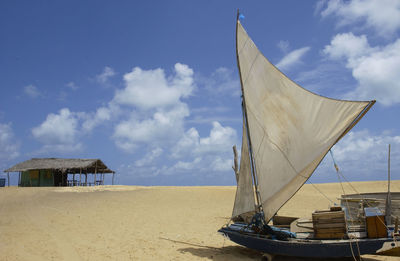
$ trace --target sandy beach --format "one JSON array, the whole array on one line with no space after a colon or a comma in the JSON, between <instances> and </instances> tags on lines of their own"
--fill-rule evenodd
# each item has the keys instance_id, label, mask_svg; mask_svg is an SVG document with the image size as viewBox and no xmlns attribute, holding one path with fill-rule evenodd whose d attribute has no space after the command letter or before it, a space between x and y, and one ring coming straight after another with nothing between
<instances>
[{"instance_id":1,"label":"sandy beach","mask_svg":"<svg viewBox=\"0 0 400 261\"><path fill-rule=\"evenodd\" d=\"M261 260L262 254L237 245L223 238L216 230L228 222L232 209L236 187L150 187L128 186L100 186L98 187L67 187L29 188L7 187L0 189L0 260L182 260ZM332 203L317 191L323 191L329 199L336 201L343 191L340 184L327 184L305 185L279 212L279 214L303 217L309 217L314 209L326 209ZM355 182L351 183L358 192L370 192L387 191L387 182ZM363 260L400 260L395 257L369 255L363 256ZM400 181L392 181L392 191L400 191ZM299 258L278 257L274 260L307 260ZM349 185L344 186L346 193L355 193Z\"/></svg>"}]
</instances>

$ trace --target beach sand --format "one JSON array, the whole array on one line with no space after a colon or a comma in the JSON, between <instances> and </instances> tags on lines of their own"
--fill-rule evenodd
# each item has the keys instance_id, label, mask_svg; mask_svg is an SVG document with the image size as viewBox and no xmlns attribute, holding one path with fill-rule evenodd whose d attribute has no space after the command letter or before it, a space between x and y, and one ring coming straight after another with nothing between
<instances>
[{"instance_id":1,"label":"beach sand","mask_svg":"<svg viewBox=\"0 0 400 261\"><path fill-rule=\"evenodd\" d=\"M261 260L262 255L258 252L247 249L225 239L216 231L228 222L232 209L235 193L235 187L150 187L128 186L98 186L100 187L32 188L5 187L0 189L0 260L215 260ZM314 209L326 209L332 204L317 191L323 191L326 196L335 201L343 193L340 184L315 184L307 184L280 210L278 214L305 217L309 217ZM360 192L372 192L387 191L387 182L356 182L352 185ZM399 257L365 255L362 260L399 260ZM400 191L400 182L392 181L392 191ZM299 258L279 257L273 260L308 260ZM348 184L344 189L348 193L354 193Z\"/></svg>"}]
</instances>

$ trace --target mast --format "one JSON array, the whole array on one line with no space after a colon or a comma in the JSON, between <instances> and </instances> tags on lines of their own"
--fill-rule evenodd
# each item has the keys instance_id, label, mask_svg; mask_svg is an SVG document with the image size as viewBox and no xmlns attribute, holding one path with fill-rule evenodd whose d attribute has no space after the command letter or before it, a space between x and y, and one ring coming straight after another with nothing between
<instances>
[{"instance_id":1,"label":"mast","mask_svg":"<svg viewBox=\"0 0 400 261\"><path fill-rule=\"evenodd\" d=\"M391 201L390 184L391 177L390 174L390 145L389 143L388 150L388 189L386 201L385 214L386 223L387 225L391 225L391 211L392 213L391 205Z\"/></svg>"},{"instance_id":2,"label":"mast","mask_svg":"<svg viewBox=\"0 0 400 261\"><path fill-rule=\"evenodd\" d=\"M256 208L256 212L262 212L262 209L260 195L258 188L258 182L254 161L253 156L252 141L251 143L250 131L249 129L247 112L245 99L243 87L243 83L239 61L238 46L238 25L239 17L240 13L238 8L237 10L236 29L236 53L237 65L238 67L241 86L242 100L242 113L243 111L246 133L243 133L243 135L247 135L249 151L249 153L251 169L255 191L257 205Z\"/></svg>"}]
</instances>

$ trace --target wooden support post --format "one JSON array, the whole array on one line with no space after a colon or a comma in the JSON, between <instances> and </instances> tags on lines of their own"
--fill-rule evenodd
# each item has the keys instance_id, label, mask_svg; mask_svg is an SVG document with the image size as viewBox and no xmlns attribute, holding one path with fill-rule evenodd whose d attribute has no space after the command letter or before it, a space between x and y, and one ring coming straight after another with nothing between
<instances>
[{"instance_id":1,"label":"wooden support post","mask_svg":"<svg viewBox=\"0 0 400 261\"><path fill-rule=\"evenodd\" d=\"M97 182L97 180L96 175L97 177L97 162L96 160L95 167L94 180L95 180L94 183L95 186Z\"/></svg>"},{"instance_id":2,"label":"wooden support post","mask_svg":"<svg viewBox=\"0 0 400 261\"><path fill-rule=\"evenodd\" d=\"M73 183L72 181L73 185L71 186L75 186L75 173L73 173Z\"/></svg>"},{"instance_id":3,"label":"wooden support post","mask_svg":"<svg viewBox=\"0 0 400 261\"><path fill-rule=\"evenodd\" d=\"M233 170L234 170L237 183L238 183L239 175L238 158L237 154L238 155L236 147L236 145L233 146L234 160L234 166L232 166Z\"/></svg>"},{"instance_id":4,"label":"wooden support post","mask_svg":"<svg viewBox=\"0 0 400 261\"><path fill-rule=\"evenodd\" d=\"M385 217L386 225L391 225L391 213L392 215L391 201L390 182L391 178L390 173L390 145L389 143L388 150L388 188L386 200L385 213Z\"/></svg>"},{"instance_id":5,"label":"wooden support post","mask_svg":"<svg viewBox=\"0 0 400 261\"><path fill-rule=\"evenodd\" d=\"M102 177L102 185L104 185L104 177L105 175L103 170Z\"/></svg>"},{"instance_id":6,"label":"wooden support post","mask_svg":"<svg viewBox=\"0 0 400 261\"><path fill-rule=\"evenodd\" d=\"M82 170L80 167L80 172L79 176L80 174L79 179L79 186L81 186L81 180Z\"/></svg>"},{"instance_id":7,"label":"wooden support post","mask_svg":"<svg viewBox=\"0 0 400 261\"><path fill-rule=\"evenodd\" d=\"M18 186L21 186L21 172L19 172L18 182Z\"/></svg>"},{"instance_id":8,"label":"wooden support post","mask_svg":"<svg viewBox=\"0 0 400 261\"><path fill-rule=\"evenodd\" d=\"M85 186L87 186L87 171L86 169L85 176Z\"/></svg>"},{"instance_id":9,"label":"wooden support post","mask_svg":"<svg viewBox=\"0 0 400 261\"><path fill-rule=\"evenodd\" d=\"M9 172L7 172L8 180L8 188L10 185L10 177Z\"/></svg>"}]
</instances>

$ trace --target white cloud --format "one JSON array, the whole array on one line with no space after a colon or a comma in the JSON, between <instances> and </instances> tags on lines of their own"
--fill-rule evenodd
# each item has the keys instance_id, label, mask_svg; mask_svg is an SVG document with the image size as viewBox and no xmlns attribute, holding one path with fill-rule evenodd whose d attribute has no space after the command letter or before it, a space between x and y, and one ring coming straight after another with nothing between
<instances>
[{"instance_id":1,"label":"white cloud","mask_svg":"<svg viewBox=\"0 0 400 261\"><path fill-rule=\"evenodd\" d=\"M79 85L78 87L74 82L70 81L72 82L69 82L65 85L72 90L74 90L74 91L78 89L79 89Z\"/></svg>"},{"instance_id":2,"label":"white cloud","mask_svg":"<svg viewBox=\"0 0 400 261\"><path fill-rule=\"evenodd\" d=\"M286 70L301 62L301 58L310 50L310 47L304 47L302 48L297 49L293 51L292 51L283 57L276 65L279 69L284 70Z\"/></svg>"},{"instance_id":3,"label":"white cloud","mask_svg":"<svg viewBox=\"0 0 400 261\"><path fill-rule=\"evenodd\" d=\"M19 151L20 143L17 141L15 139L11 124L9 122L8 124L0 123L0 166L2 166L8 161L14 159L19 156Z\"/></svg>"},{"instance_id":4,"label":"white cloud","mask_svg":"<svg viewBox=\"0 0 400 261\"><path fill-rule=\"evenodd\" d=\"M234 71L225 67L220 67L215 70L212 74L206 77L201 75L197 75L196 80L200 85L205 87L207 91L211 93L213 96L221 94L232 96L239 96L241 91L240 88L240 84L238 76Z\"/></svg>"},{"instance_id":5,"label":"white cloud","mask_svg":"<svg viewBox=\"0 0 400 261\"><path fill-rule=\"evenodd\" d=\"M199 147L200 141L200 136L198 132L195 128L192 127L187 131L186 132L176 144L172 150L172 156L175 158L179 158L185 156L183 155L188 155L194 152Z\"/></svg>"},{"instance_id":6,"label":"white cloud","mask_svg":"<svg viewBox=\"0 0 400 261\"><path fill-rule=\"evenodd\" d=\"M178 63L175 66L175 75L167 78L163 69L147 70L143 70L137 66L131 72L124 75L124 78L126 86L123 90L117 90L114 100L117 104L134 106L142 110L161 108L177 104L181 98L186 98L191 94L194 88L193 81L193 70L186 65Z\"/></svg>"},{"instance_id":7,"label":"white cloud","mask_svg":"<svg viewBox=\"0 0 400 261\"><path fill-rule=\"evenodd\" d=\"M36 98L41 96L41 94L39 90L36 86L32 85L28 85L24 87L24 93L28 96L32 98Z\"/></svg>"},{"instance_id":8,"label":"white cloud","mask_svg":"<svg viewBox=\"0 0 400 261\"><path fill-rule=\"evenodd\" d=\"M229 127L223 127L218 122L214 122L208 137L201 137L195 128L190 128L172 148L162 149L159 147L152 149L141 159L135 162L135 170L139 176L173 175L180 174L187 175L190 169L196 174L216 175L216 173L231 171L231 167L233 163L232 146L236 141L236 131ZM165 156L164 166L154 166L154 160L159 157L162 152Z\"/></svg>"},{"instance_id":9,"label":"white cloud","mask_svg":"<svg viewBox=\"0 0 400 261\"><path fill-rule=\"evenodd\" d=\"M335 60L342 59L346 60L346 67L352 70L352 75L358 82L358 87L353 91L345 95L345 98L370 99L374 99L386 106L392 105L400 102L400 74L398 73L400 69L400 39L383 47L370 47L366 37L364 35L360 36L355 36L350 32L345 34L339 34L334 37L329 45L325 47L323 52L330 58Z\"/></svg>"},{"instance_id":10,"label":"white cloud","mask_svg":"<svg viewBox=\"0 0 400 261\"><path fill-rule=\"evenodd\" d=\"M119 107L112 103L108 104L110 105L104 107L100 107L93 113L85 113L81 116L85 119L82 124L82 129L88 132L92 131L95 127L103 123L111 120L112 118L117 116L119 112Z\"/></svg>"},{"instance_id":11,"label":"white cloud","mask_svg":"<svg viewBox=\"0 0 400 261\"><path fill-rule=\"evenodd\" d=\"M83 146L82 143L78 143L80 142L73 144L44 144L40 149L35 151L33 154L34 155L46 154L51 153L62 153L67 154L76 153L83 150Z\"/></svg>"},{"instance_id":12,"label":"white cloud","mask_svg":"<svg viewBox=\"0 0 400 261\"><path fill-rule=\"evenodd\" d=\"M174 170L179 169L180 166L185 169L192 168L190 169L201 168L204 170L221 171L230 170L232 165L232 147L237 141L236 131L230 127L223 127L219 122L213 122L213 126L208 137L201 138L198 132L195 128L190 128L181 138L172 149L172 157L175 158L194 158L194 161L186 161L174 166Z\"/></svg>"},{"instance_id":13,"label":"white cloud","mask_svg":"<svg viewBox=\"0 0 400 261\"><path fill-rule=\"evenodd\" d=\"M211 164L211 169L214 171L219 171L223 172L224 171L228 171L232 170L233 160L232 158L223 158L218 156L216 157L215 157Z\"/></svg>"},{"instance_id":14,"label":"white cloud","mask_svg":"<svg viewBox=\"0 0 400 261\"><path fill-rule=\"evenodd\" d=\"M58 114L49 114L44 122L38 126L32 129L32 135L39 141L44 144L42 151L54 151L69 152L81 148L81 144L77 142L78 129L78 125L79 115L70 111L68 108L62 108Z\"/></svg>"},{"instance_id":15,"label":"white cloud","mask_svg":"<svg viewBox=\"0 0 400 261\"><path fill-rule=\"evenodd\" d=\"M159 110L154 112L152 116L141 119L137 119L135 112L129 120L122 121L117 124L113 135L117 145L121 148L130 150L135 147L134 144L139 144L170 144L177 140L184 130L183 123L184 118L189 115L189 110L186 104L182 103L177 103L174 107L167 110Z\"/></svg>"},{"instance_id":16,"label":"white cloud","mask_svg":"<svg viewBox=\"0 0 400 261\"><path fill-rule=\"evenodd\" d=\"M172 76L167 77L162 69L148 70L143 70L138 67L134 68L131 72L124 75L125 84L125 88L117 91L112 102L130 111L130 117L116 124L113 136L117 146L125 150L130 151L134 150L138 144L149 144L159 146L169 144L173 144L184 132L184 120L189 114L189 110L188 105L181 100L191 95L194 89L193 70L186 65L177 63L174 68L175 72Z\"/></svg>"},{"instance_id":17,"label":"white cloud","mask_svg":"<svg viewBox=\"0 0 400 261\"><path fill-rule=\"evenodd\" d=\"M105 68L104 66L103 72L95 77L98 82L102 84L106 84L108 81L108 79L112 77L116 74L114 70L110 67L106 66Z\"/></svg>"},{"instance_id":18,"label":"white cloud","mask_svg":"<svg viewBox=\"0 0 400 261\"><path fill-rule=\"evenodd\" d=\"M357 179L361 180L376 179L384 180L387 176L387 172L388 144L391 144L391 167L394 173L398 173L400 169L400 136L393 136L390 131L386 131L378 135L373 135L367 130L363 130L364 131L351 132L347 135L336 145L332 149L334 157L340 169L348 179ZM325 163L321 167L324 171L319 171L321 175L325 171L334 173L333 163L329 154Z\"/></svg>"},{"instance_id":19,"label":"white cloud","mask_svg":"<svg viewBox=\"0 0 400 261\"><path fill-rule=\"evenodd\" d=\"M105 106L97 108L95 112L72 112L66 107L57 114L50 113L41 125L32 129L32 135L46 146L42 149L50 149L59 150L64 146L67 151L67 145L78 144L78 139L81 134L78 130L84 130L83 135L91 132L96 126L112 120L116 122L114 132L112 136L117 146L126 151L134 151L139 144L171 144L179 138L184 131L184 118L190 115L187 104L180 100L191 95L194 89L193 70L186 65L178 63L174 67L175 71L174 75L167 77L162 69L150 70L143 70L137 67L131 72L124 75L125 89L117 90L113 99ZM97 77L99 81L105 83L114 73L111 68L106 67L102 75ZM70 82L69 86L76 86Z\"/></svg>"},{"instance_id":20,"label":"white cloud","mask_svg":"<svg viewBox=\"0 0 400 261\"><path fill-rule=\"evenodd\" d=\"M280 40L277 45L277 46L283 53L287 53L289 50L289 41L285 40Z\"/></svg>"},{"instance_id":21,"label":"white cloud","mask_svg":"<svg viewBox=\"0 0 400 261\"><path fill-rule=\"evenodd\" d=\"M163 149L158 147L148 152L150 153L146 153L144 157L140 159L135 161L135 166L138 167L148 166L150 164L156 159L163 154Z\"/></svg>"},{"instance_id":22,"label":"white cloud","mask_svg":"<svg viewBox=\"0 0 400 261\"><path fill-rule=\"evenodd\" d=\"M200 163L202 163L202 159L201 157L197 157L191 161L179 161L170 169L166 172L167 174L172 173L176 171L189 170L197 169L198 170L204 167L204 165Z\"/></svg>"},{"instance_id":23,"label":"white cloud","mask_svg":"<svg viewBox=\"0 0 400 261\"><path fill-rule=\"evenodd\" d=\"M226 127L221 126L221 124L217 122L213 122L213 127L210 132L209 136L205 138L200 138L199 143L197 150L199 153L220 152L224 152L228 151L231 152L231 146L235 143L236 139L236 131L232 128L228 126Z\"/></svg>"},{"instance_id":24,"label":"white cloud","mask_svg":"<svg viewBox=\"0 0 400 261\"><path fill-rule=\"evenodd\" d=\"M124 75L125 87L116 91L114 97L105 105L98 108L92 112L71 112L67 107L54 114L49 114L43 123L32 129L33 136L43 144L38 153L45 153L51 151L70 152L82 149L82 144L78 141L85 135L94 130L96 126L112 121L114 129L112 137L117 147L127 152L137 152L140 147L140 157L128 165L135 169L135 175L142 176L168 175L177 173L184 174L189 169L195 169L197 173L203 172L216 173L231 170L232 160L231 146L237 142L236 131L230 127L224 126L217 122L213 122L209 135L202 138L194 127L185 131L186 118L190 115L189 107L183 100L192 95L196 88L193 70L186 65L177 63L174 68L173 74L167 75L163 69L146 70L136 67L130 72ZM237 80L232 80L232 71L225 68L220 68L215 71L213 84L227 92L235 88L240 91ZM213 114L217 111L226 111L225 107L217 107L212 109ZM210 111L210 107L202 107L198 112ZM161 155L165 155L166 161L159 162Z\"/></svg>"},{"instance_id":25,"label":"white cloud","mask_svg":"<svg viewBox=\"0 0 400 261\"><path fill-rule=\"evenodd\" d=\"M323 53L327 55L332 59L348 58L350 63L352 63L354 59L358 59L360 57L367 55L376 50L376 48L371 48L365 35L356 36L352 33L344 33L342 34L337 34L331 41L330 45L325 46Z\"/></svg>"},{"instance_id":26,"label":"white cloud","mask_svg":"<svg viewBox=\"0 0 400 261\"><path fill-rule=\"evenodd\" d=\"M320 1L316 2L315 6L314 13L315 16L319 15L323 8L325 7L327 0L318 0Z\"/></svg>"},{"instance_id":27,"label":"white cloud","mask_svg":"<svg viewBox=\"0 0 400 261\"><path fill-rule=\"evenodd\" d=\"M326 8L321 11L321 17L325 17L333 15L338 17L338 25L341 26L356 23L360 23L365 27L372 28L380 35L386 37L393 34L397 30L400 28L400 1L396 0L354 0L348 1L336 0L332 0L327 2ZM321 1L316 7L321 10Z\"/></svg>"}]
</instances>

